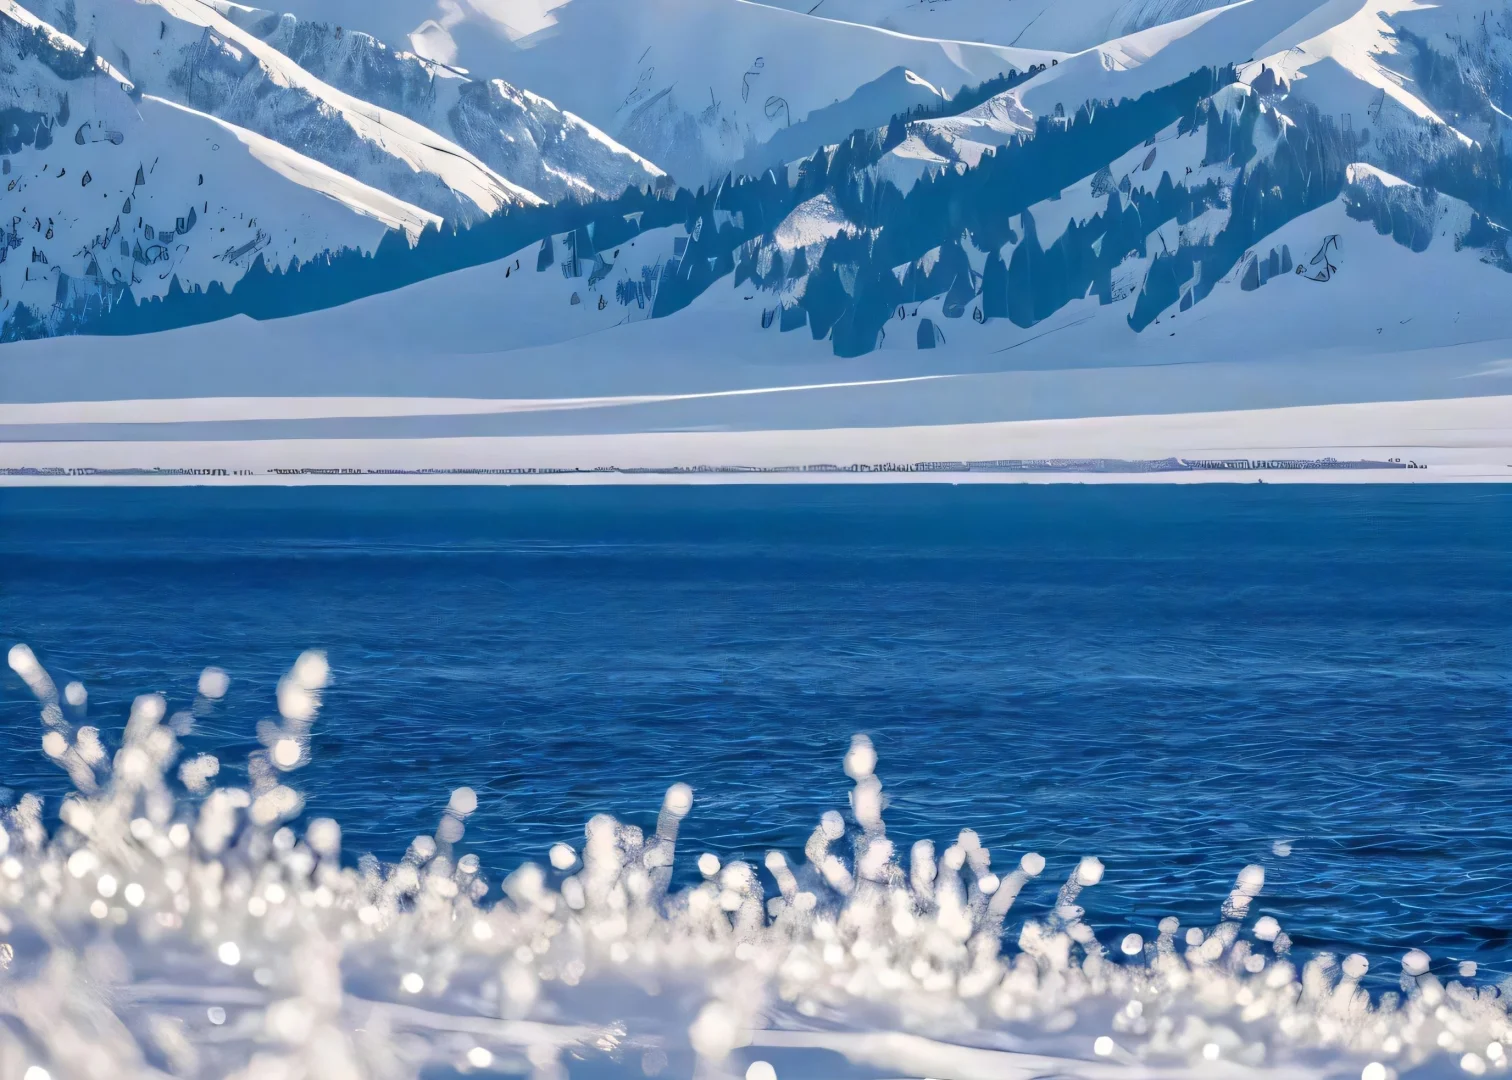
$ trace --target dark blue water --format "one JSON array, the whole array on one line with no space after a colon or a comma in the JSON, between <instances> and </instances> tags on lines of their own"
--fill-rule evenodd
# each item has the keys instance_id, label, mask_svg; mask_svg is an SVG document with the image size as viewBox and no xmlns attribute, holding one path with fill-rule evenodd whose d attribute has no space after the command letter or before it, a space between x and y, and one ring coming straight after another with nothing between
<instances>
[{"instance_id":1,"label":"dark blue water","mask_svg":"<svg viewBox=\"0 0 1512 1080\"><path fill-rule=\"evenodd\" d=\"M1083 853L1106 861L1105 883L1083 895L1094 926L1148 933L1162 914L1210 924L1241 866L1260 861L1270 876L1256 912L1274 913L1302 946L1353 946L1379 956L1422 946L1442 965L1464 958L1512 971L1512 490L1504 488L1112 487L901 487L0 492L0 630L31 645L56 677L85 681L95 722L118 729L133 695L154 689L187 706L201 667L217 663L233 675L231 697L187 740L189 747L244 761L257 721L274 713L274 683L304 647L327 649L335 679L316 729L314 763L298 775L311 812L341 819L349 848L396 858L414 833L431 830L452 786L471 784L483 798L467 837L496 877L605 810L649 826L668 782L691 782L698 798L684 831L688 846L758 857L769 846L797 852L822 810L846 806L840 759L853 731L873 736L899 845L975 827L1002 866L1038 849L1051 867L1021 904L1042 909ZM19 679L7 671L0 695L0 780L59 797L66 781L40 754L37 712Z\"/></svg>"}]
</instances>

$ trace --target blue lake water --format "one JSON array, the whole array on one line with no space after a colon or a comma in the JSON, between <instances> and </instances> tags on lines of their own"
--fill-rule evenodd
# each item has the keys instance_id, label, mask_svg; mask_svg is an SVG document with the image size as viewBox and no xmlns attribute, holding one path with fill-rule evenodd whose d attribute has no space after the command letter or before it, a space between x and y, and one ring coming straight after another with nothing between
<instances>
[{"instance_id":1,"label":"blue lake water","mask_svg":"<svg viewBox=\"0 0 1512 1080\"><path fill-rule=\"evenodd\" d=\"M413 834L431 831L452 787L470 784L482 798L466 839L495 879L603 811L649 826L670 781L697 789L683 848L757 857L773 846L797 855L821 811L844 807L850 785L839 764L852 732L873 737L898 846L974 827L1004 868L1032 849L1050 861L1015 912L1043 910L1082 854L1101 857L1107 877L1081 898L1098 930L1145 933L1166 913L1210 926L1240 867L1258 861L1269 877L1253 914L1274 914L1302 947L1354 947L1380 957L1417 945L1446 968L1462 958L1512 972L1512 491L1504 487L785 487L0 491L0 624L7 642L27 641L55 677L87 684L91 722L117 732L136 693L162 691L171 710L189 705L200 669L218 664L232 675L231 694L185 741L234 765L256 748L255 724L274 713L274 684L303 648L326 649L333 671L308 767L298 775L309 813L339 818L348 849L397 858ZM54 812L68 781L40 752L36 702L8 670L0 688L0 784L45 794Z\"/></svg>"}]
</instances>

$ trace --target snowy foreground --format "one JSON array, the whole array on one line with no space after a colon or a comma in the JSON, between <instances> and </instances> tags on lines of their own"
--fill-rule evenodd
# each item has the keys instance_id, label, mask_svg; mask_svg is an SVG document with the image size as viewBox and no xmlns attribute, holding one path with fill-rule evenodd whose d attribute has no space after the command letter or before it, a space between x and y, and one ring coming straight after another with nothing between
<instances>
[{"instance_id":1,"label":"snowy foreground","mask_svg":"<svg viewBox=\"0 0 1512 1080\"><path fill-rule=\"evenodd\" d=\"M681 820L696 810L696 793L683 783L669 787L652 834L600 814L588 822L581 845L555 844L539 865L487 868L462 843L477 797L469 788L452 791L433 835L416 836L399 864L341 857L341 825L327 818L303 822L294 775L320 748L314 729L329 671L323 653L304 653L278 685L279 718L260 724L247 788L214 786L221 762L207 755L180 761L178 737L215 713L229 686L224 671L206 669L190 707L169 717L162 695L139 696L122 733L87 725L88 691L77 682L59 690L28 647L15 644L7 659L41 704L42 749L77 786L49 835L36 797L24 796L0 827L0 1072L8 1080L132 1079L169 1076L277 1080L437 1077L951 1078L1254 1077L1391 1079L1505 1072L1512 1030L1505 999L1467 963L1447 985L1428 972L1430 957L1415 948L1403 953L1399 990L1373 998L1359 985L1369 966L1363 955L1294 957L1285 928L1249 910L1266 885L1262 867L1244 866L1211 925L1185 927L1168 917L1142 936L1102 941L1077 901L1104 876L1098 857L1055 865L1035 853L992 856L969 827L940 849L925 840L900 853L887 835L875 750L863 735L853 739L843 765L854 784L846 813L825 812L801 852L769 852L761 868L700 853L693 887L670 887ZM1053 909L1014 910L1021 888L1042 875L1065 876ZM503 870L502 900L487 881Z\"/></svg>"}]
</instances>

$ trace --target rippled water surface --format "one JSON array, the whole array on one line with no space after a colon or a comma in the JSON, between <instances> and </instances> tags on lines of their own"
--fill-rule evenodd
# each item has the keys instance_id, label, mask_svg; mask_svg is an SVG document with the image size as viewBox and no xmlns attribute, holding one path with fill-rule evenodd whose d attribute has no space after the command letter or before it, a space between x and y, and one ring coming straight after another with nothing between
<instances>
[{"instance_id":1,"label":"rippled water surface","mask_svg":"<svg viewBox=\"0 0 1512 1080\"><path fill-rule=\"evenodd\" d=\"M117 731L135 694L157 689L182 708L207 663L231 673L231 694L186 742L234 763L256 748L255 724L274 712L274 685L302 648L326 649L334 672L302 785L309 814L340 818L349 850L398 857L413 834L430 830L452 787L471 784L482 797L467 840L497 875L606 811L649 826L669 781L685 780L697 790L683 843L759 860L769 846L798 852L821 811L845 804L849 783L836 765L854 731L876 742L893 837L947 841L966 825L1009 864L1025 849L1043 852L1053 870L1025 891L1024 904L1042 909L1081 854L1101 856L1107 877L1086 899L1091 924L1151 934L1160 915L1210 919L1245 863L1268 868L1256 914L1276 914L1300 946L1342 945L1385 956L1418 945L1447 968L1461 958L1512 971L1512 492L1505 488L1061 487L0 491L0 625L9 641L27 641L55 676L87 684L92 721ZM35 701L9 671L0 690L0 782L58 798L68 782L40 753Z\"/></svg>"}]
</instances>

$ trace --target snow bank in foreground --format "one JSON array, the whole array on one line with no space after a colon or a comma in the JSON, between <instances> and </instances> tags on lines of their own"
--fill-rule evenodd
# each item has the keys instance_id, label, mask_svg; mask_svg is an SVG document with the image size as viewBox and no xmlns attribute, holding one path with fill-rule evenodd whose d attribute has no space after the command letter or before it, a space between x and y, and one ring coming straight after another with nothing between
<instances>
[{"instance_id":1,"label":"snow bank in foreground","mask_svg":"<svg viewBox=\"0 0 1512 1080\"><path fill-rule=\"evenodd\" d=\"M180 762L178 740L228 692L225 672L207 669L191 707L170 716L162 695L137 697L119 740L85 724L86 688L58 688L27 645L14 645L7 659L41 704L42 748L76 784L49 836L36 797L25 796L0 827L0 1061L7 1077L132 1080L165 1074L285 1080L475 1075L777 1077L860 1077L1312 1077L1477 1074L1505 1066L1512 1027L1505 1000L1467 965L1447 986L1428 972L1430 957L1414 948L1403 955L1399 992L1373 1000L1359 985L1369 966L1364 956L1298 958L1277 920L1249 914L1266 881L1261 866L1244 866L1212 926L1161 919L1152 936L1101 942L1077 900L1104 876L1098 857L1053 866L1036 852L994 861L969 827L941 851L921 840L904 856L888 837L875 749L858 735L844 757L851 813L825 812L801 853L769 852L762 867L699 854L700 885L670 889L680 823L694 808L695 791L673 784L651 835L601 814L589 821L580 848L562 843L503 879L504 899L490 905L484 867L460 846L478 795L464 787L452 792L433 836L417 836L399 864L342 863L340 824L319 818L292 829L303 802L291 778L317 748L313 730L330 673L324 653L305 652L278 685L279 719L260 723L246 788L212 786L221 764L208 754ZM1019 890L1040 874L1066 875L1054 908L1009 921Z\"/></svg>"}]
</instances>

